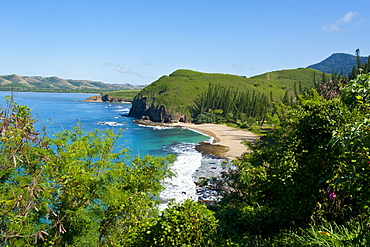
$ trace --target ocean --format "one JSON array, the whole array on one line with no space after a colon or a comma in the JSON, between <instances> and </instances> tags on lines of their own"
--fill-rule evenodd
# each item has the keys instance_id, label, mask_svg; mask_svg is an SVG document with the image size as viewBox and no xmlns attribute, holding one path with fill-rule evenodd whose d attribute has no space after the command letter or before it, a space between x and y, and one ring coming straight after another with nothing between
<instances>
[{"instance_id":1,"label":"ocean","mask_svg":"<svg viewBox=\"0 0 370 247\"><path fill-rule=\"evenodd\" d=\"M203 141L210 141L210 137L184 128L154 127L142 126L134 123L134 119L125 116L130 110L131 104L121 103L107 103L81 102L94 94L61 93L17 92L13 92L14 102L20 105L27 105L31 110L32 115L37 121L36 128L41 129L45 128L48 135L52 135L57 132L65 130L69 130L80 123L82 128L86 131L92 131L96 129L111 129L121 134L117 144L122 147L129 148L131 156L141 155L139 156L149 155L160 157L164 157L170 154L176 154L176 161L170 166L177 176L170 180L163 181L165 188L160 197L165 205L169 201L179 202L188 198L196 200L205 195L200 195L196 188L194 181L198 179L196 174L203 174L200 176L209 176L206 171L201 171L200 167L218 163L219 166L223 160L204 157L198 152L195 149L196 144ZM0 99L4 99L5 96L10 96L12 92L0 92ZM1 100L1 107L5 108L5 100Z\"/></svg>"}]
</instances>

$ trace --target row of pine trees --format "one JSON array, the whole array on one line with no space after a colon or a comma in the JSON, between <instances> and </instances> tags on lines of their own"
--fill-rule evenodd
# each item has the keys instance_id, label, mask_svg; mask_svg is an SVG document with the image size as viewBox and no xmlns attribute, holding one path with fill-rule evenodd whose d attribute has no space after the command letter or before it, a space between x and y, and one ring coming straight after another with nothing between
<instances>
[{"instance_id":1,"label":"row of pine trees","mask_svg":"<svg viewBox=\"0 0 370 247\"><path fill-rule=\"evenodd\" d=\"M192 114L196 123L214 122L218 123L223 122L244 123L248 120L254 119L254 121L263 122L270 107L271 102L265 94L254 92L256 91L244 91L234 90L233 87L227 87L216 84L209 83L208 89L199 95L195 102Z\"/></svg>"}]
</instances>

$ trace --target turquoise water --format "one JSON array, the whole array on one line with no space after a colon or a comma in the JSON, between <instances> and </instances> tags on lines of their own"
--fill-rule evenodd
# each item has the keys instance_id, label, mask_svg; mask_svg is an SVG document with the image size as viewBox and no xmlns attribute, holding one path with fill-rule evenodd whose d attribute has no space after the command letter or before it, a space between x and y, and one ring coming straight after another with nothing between
<instances>
[{"instance_id":1,"label":"turquoise water","mask_svg":"<svg viewBox=\"0 0 370 247\"><path fill-rule=\"evenodd\" d=\"M117 132L123 131L118 141L118 145L130 149L130 156L141 155L148 155L164 157L170 154L175 154L177 159L169 168L176 174L176 177L162 181L165 188L159 197L163 202L159 208L163 209L169 200L174 200L177 202L190 198L196 200L200 197L196 191L193 176L202 166L203 162L222 162L211 160L204 157L194 149L198 142L210 140L210 137L182 128L158 128L140 126L133 122L134 119L123 116L128 113L131 106L130 104L115 103L101 103L81 102L93 94L59 93L44 93L22 92L14 92L13 96L16 103L29 106L34 117L37 121L36 129L42 129L45 127L48 135L52 135L57 132L65 129L68 130L75 126L80 122L84 131L92 131L96 129L111 129ZM0 92L0 98L1 107L5 108L5 100L1 100L11 92Z\"/></svg>"},{"instance_id":2,"label":"turquoise water","mask_svg":"<svg viewBox=\"0 0 370 247\"><path fill-rule=\"evenodd\" d=\"M165 156L171 153L176 153L172 147L182 143L197 143L206 140L210 138L187 129L177 128L156 128L140 126L133 122L132 118L125 117L121 116L128 112L131 106L130 104L114 103L102 103L80 102L93 94L61 93L14 92L13 94L15 103L29 106L32 110L32 114L38 121L37 128L41 129L45 125L48 135L64 129L70 129L75 126L80 122L84 130L89 131L108 128L118 132L123 129L122 136L119 140L119 144L130 149L131 155L144 155ZM12 94L9 92L0 92L0 99ZM3 99L0 106L5 107L5 102Z\"/></svg>"}]
</instances>

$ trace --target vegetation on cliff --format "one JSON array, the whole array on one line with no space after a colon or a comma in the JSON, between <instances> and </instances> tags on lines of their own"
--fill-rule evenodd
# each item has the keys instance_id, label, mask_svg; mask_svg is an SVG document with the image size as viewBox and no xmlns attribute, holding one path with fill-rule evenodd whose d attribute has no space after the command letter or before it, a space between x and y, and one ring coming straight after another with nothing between
<instances>
[{"instance_id":1,"label":"vegetation on cliff","mask_svg":"<svg viewBox=\"0 0 370 247\"><path fill-rule=\"evenodd\" d=\"M134 117L149 116L152 121L167 122L170 120L180 120L180 118L190 121L196 98L208 89L209 84L217 85L237 91L242 92L254 92L258 94L266 94L270 98L277 101L282 100L286 94L293 95L295 85L301 84L302 87L308 89L314 87L314 69L301 69L277 71L249 78L233 75L204 73L188 70L177 70L168 76L164 76L146 87L138 93L134 100L130 115Z\"/></svg>"},{"instance_id":2,"label":"vegetation on cliff","mask_svg":"<svg viewBox=\"0 0 370 247\"><path fill-rule=\"evenodd\" d=\"M241 125L247 121L247 119L251 118L255 121L260 121L262 126L267 113L270 111L270 102L267 95L259 93L247 91L241 92L233 90L231 87L223 87L219 85L214 85L210 83L208 89L204 92L195 100L195 104L192 112L193 116L194 122L199 123L240 123Z\"/></svg>"},{"instance_id":3,"label":"vegetation on cliff","mask_svg":"<svg viewBox=\"0 0 370 247\"><path fill-rule=\"evenodd\" d=\"M112 102L116 103L120 102L132 102L134 98L138 93L141 90L121 90L119 91L114 91L105 93L101 93L101 95L97 96L92 96L90 97L85 100L87 102Z\"/></svg>"},{"instance_id":4,"label":"vegetation on cliff","mask_svg":"<svg viewBox=\"0 0 370 247\"><path fill-rule=\"evenodd\" d=\"M134 90L126 90L114 91L106 93L101 94L103 95L107 95L108 97L115 98L121 98L125 100L126 101L131 102L140 91L140 89L136 89Z\"/></svg>"}]
</instances>

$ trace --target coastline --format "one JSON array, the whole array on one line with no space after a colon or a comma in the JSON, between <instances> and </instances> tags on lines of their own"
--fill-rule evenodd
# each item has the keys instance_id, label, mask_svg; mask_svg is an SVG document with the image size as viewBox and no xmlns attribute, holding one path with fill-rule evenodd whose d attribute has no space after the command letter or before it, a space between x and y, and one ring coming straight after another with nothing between
<instances>
[{"instance_id":1,"label":"coastline","mask_svg":"<svg viewBox=\"0 0 370 247\"><path fill-rule=\"evenodd\" d=\"M184 128L204 135L209 137L209 141L197 143L179 143L175 145L173 150L177 158L170 168L177 176L162 181L164 188L159 197L162 202L157 208L161 211L165 209L169 203L179 203L187 199L189 199L203 203L209 204L213 204L220 200L223 196L230 188L217 182L222 179L222 175L236 169L233 160L239 159L244 153L248 152L248 148L243 141L253 142L260 137L251 132L219 124L195 124L179 122L177 123L159 123L144 119L133 120L134 123L159 130L168 128ZM211 146L210 151L203 149L199 150L198 147L207 148ZM112 122L100 122L104 124L112 125Z\"/></svg>"},{"instance_id":2,"label":"coastline","mask_svg":"<svg viewBox=\"0 0 370 247\"><path fill-rule=\"evenodd\" d=\"M137 124L160 129L168 127L173 128L184 128L204 135L210 138L209 142L193 143L194 147L188 149L186 147L181 147L176 151L177 159L170 167L177 176L163 181L165 188L161 193L160 197L162 202L158 209L162 210L167 207L168 202L173 202L178 203L186 199L190 199L208 204L212 204L218 201L222 198L223 194L227 192L228 188L225 188L216 182L223 174L235 169L233 160L238 159L249 150L243 141L253 142L260 137L252 132L234 128L219 124L208 124L174 123L159 123L141 119L133 121Z\"/></svg>"},{"instance_id":3,"label":"coastline","mask_svg":"<svg viewBox=\"0 0 370 247\"><path fill-rule=\"evenodd\" d=\"M225 125L217 124L209 124L211 123L202 124L178 123L174 124L170 124L170 126L177 127L182 127L190 129L211 137L214 138L214 144L228 147L229 149L226 153L225 158L232 160L241 157L243 153L247 152L247 148L243 141L253 142L259 138L259 136L249 131L233 128Z\"/></svg>"}]
</instances>

